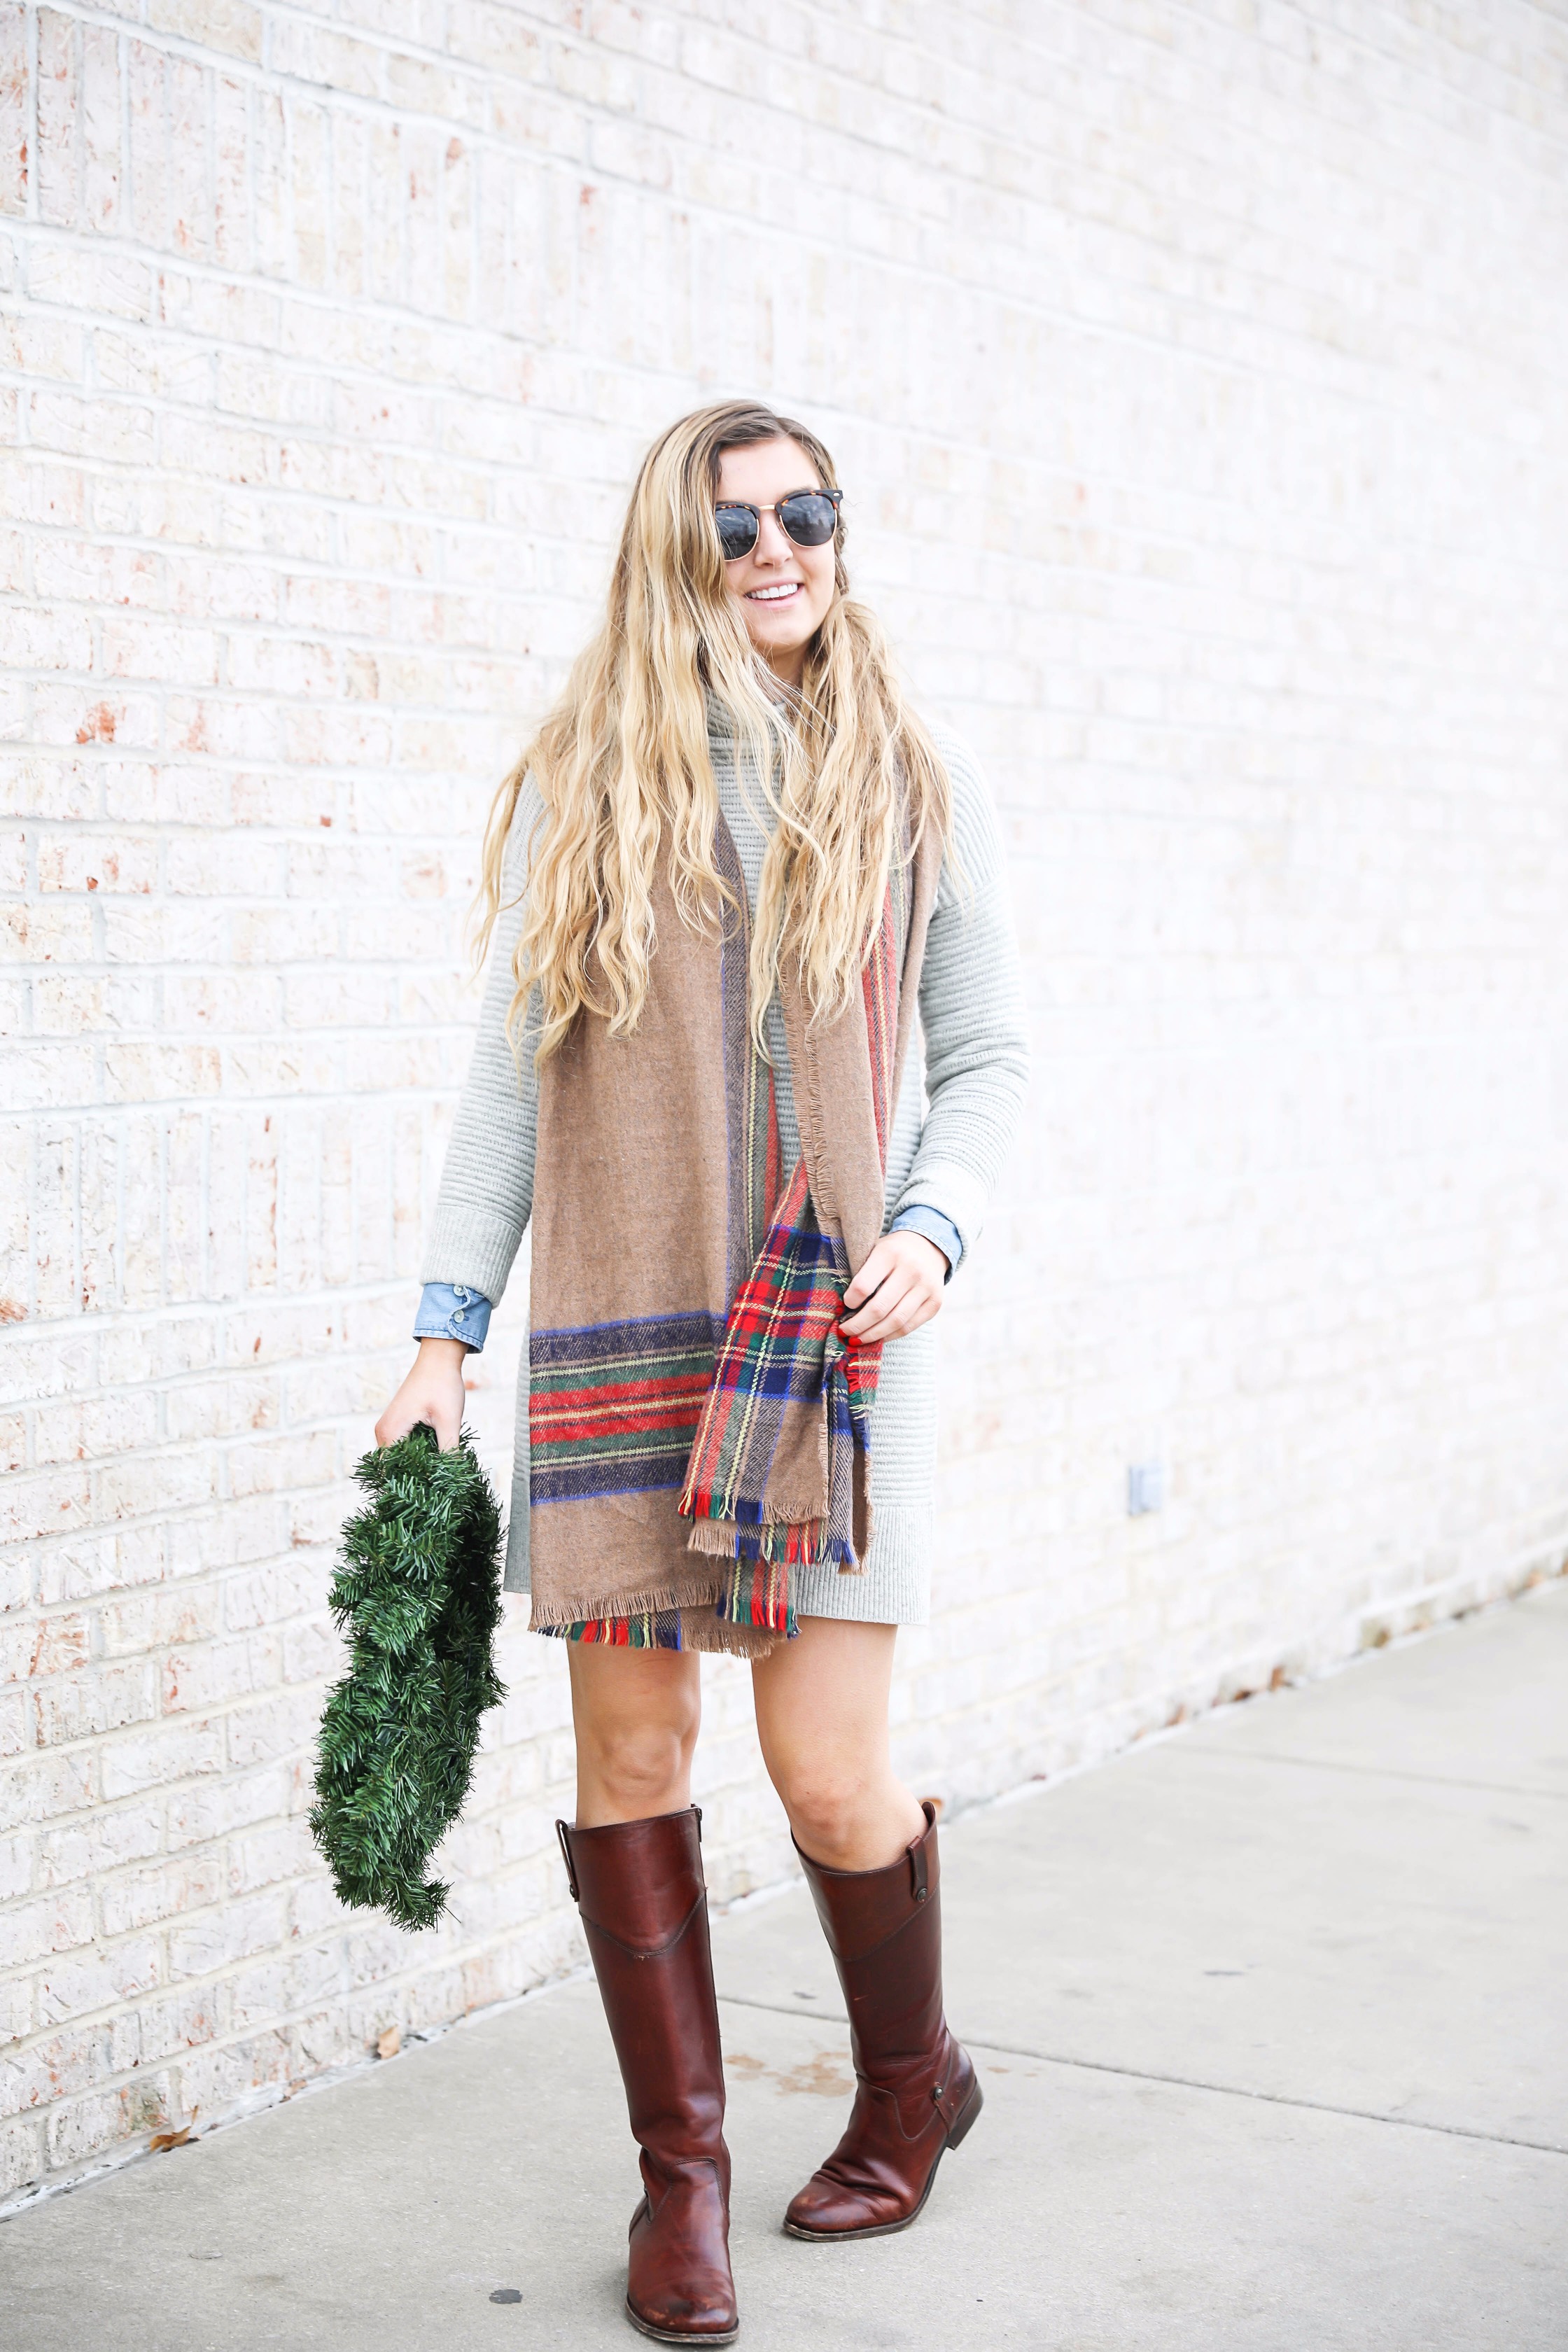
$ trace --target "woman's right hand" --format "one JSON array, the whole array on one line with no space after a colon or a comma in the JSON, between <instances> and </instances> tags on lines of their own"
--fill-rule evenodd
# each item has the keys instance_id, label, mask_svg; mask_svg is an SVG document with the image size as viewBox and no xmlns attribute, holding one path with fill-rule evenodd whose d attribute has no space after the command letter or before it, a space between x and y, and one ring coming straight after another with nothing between
<instances>
[{"instance_id":1,"label":"woman's right hand","mask_svg":"<svg viewBox=\"0 0 1568 2352\"><path fill-rule=\"evenodd\" d=\"M422 1338L416 1362L374 1426L377 1446L387 1448L422 1422L433 1427L441 1451L454 1450L458 1444L468 1395L462 1373L463 1359L469 1351L460 1340L443 1338Z\"/></svg>"}]
</instances>

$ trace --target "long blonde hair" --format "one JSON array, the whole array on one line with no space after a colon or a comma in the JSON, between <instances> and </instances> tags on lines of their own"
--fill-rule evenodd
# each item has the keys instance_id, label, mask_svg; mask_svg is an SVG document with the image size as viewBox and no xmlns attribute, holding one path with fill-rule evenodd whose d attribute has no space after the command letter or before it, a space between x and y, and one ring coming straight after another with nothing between
<instances>
[{"instance_id":1,"label":"long blonde hair","mask_svg":"<svg viewBox=\"0 0 1568 2352\"><path fill-rule=\"evenodd\" d=\"M756 404L729 402L698 411L669 427L645 456L626 516L603 625L574 666L563 693L495 796L486 834L476 956L481 961L504 899L503 866L520 790L531 771L546 810L534 839L509 1026L516 1048L530 989L538 991L536 1060L557 1051L580 1011L608 1018L612 1034L634 1031L647 998L655 939L652 890L662 844L679 918L694 929L717 919L728 891L712 857L720 804L710 756L706 689L717 698L777 821L761 873L750 964L752 1018L758 1038L783 952L796 958L813 1016L829 1015L847 1003L872 945L907 803L913 839L930 824L951 840L951 790L943 762L926 730L905 705L884 635L868 608L849 599L840 530L835 550L836 596L808 647L799 692L784 694L764 674L727 588L713 508L723 451L787 437L807 453L825 488L838 487L830 453L808 429Z\"/></svg>"}]
</instances>

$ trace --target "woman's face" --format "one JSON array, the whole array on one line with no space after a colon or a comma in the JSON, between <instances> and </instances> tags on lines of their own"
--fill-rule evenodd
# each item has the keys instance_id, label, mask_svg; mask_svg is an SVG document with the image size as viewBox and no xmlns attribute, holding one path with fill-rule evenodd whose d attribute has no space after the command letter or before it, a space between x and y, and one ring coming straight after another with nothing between
<instances>
[{"instance_id":1,"label":"woman's face","mask_svg":"<svg viewBox=\"0 0 1568 2352\"><path fill-rule=\"evenodd\" d=\"M805 647L830 608L835 592L835 541L813 548L797 546L782 529L774 513L763 512L755 546L749 554L725 564L727 589L739 606L752 645L784 684L798 686L804 672ZM724 451L721 457L717 500L772 508L795 491L822 487L817 470L805 452L791 439L782 439Z\"/></svg>"}]
</instances>

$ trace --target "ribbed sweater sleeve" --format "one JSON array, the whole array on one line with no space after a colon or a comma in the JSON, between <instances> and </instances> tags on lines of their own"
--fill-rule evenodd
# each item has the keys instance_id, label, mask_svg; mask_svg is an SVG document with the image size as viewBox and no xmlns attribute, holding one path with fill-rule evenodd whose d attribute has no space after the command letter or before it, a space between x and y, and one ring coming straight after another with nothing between
<instances>
[{"instance_id":1,"label":"ribbed sweater sleeve","mask_svg":"<svg viewBox=\"0 0 1568 2352\"><path fill-rule=\"evenodd\" d=\"M531 777L523 783L509 835L503 871L503 905L489 944L486 982L473 1055L449 1141L421 1274L422 1282L463 1285L494 1305L500 1300L531 1211L537 1124L537 1079L527 1032L515 1058L505 1028L514 990L513 958L521 926L530 845L543 806Z\"/></svg>"},{"instance_id":2,"label":"ribbed sweater sleeve","mask_svg":"<svg viewBox=\"0 0 1568 2352\"><path fill-rule=\"evenodd\" d=\"M950 774L953 796L954 837L960 878L943 865L925 952L919 995L929 1105L913 1165L895 1205L894 1215L914 1203L929 1204L951 1219L969 1253L1019 1121L1026 1082L1028 1054L1021 972L995 810L980 769L962 739L932 730Z\"/></svg>"}]
</instances>

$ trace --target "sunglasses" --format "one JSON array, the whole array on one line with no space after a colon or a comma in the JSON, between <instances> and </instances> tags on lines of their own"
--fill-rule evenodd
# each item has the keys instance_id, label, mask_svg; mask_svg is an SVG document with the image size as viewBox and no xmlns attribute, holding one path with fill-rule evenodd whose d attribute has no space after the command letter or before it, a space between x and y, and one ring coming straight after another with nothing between
<instances>
[{"instance_id":1,"label":"sunglasses","mask_svg":"<svg viewBox=\"0 0 1568 2352\"><path fill-rule=\"evenodd\" d=\"M714 509L723 560L731 562L750 554L757 544L763 515L772 512L789 539L798 546L814 548L826 544L834 536L843 493L837 488L796 491L770 508L727 501Z\"/></svg>"}]
</instances>

